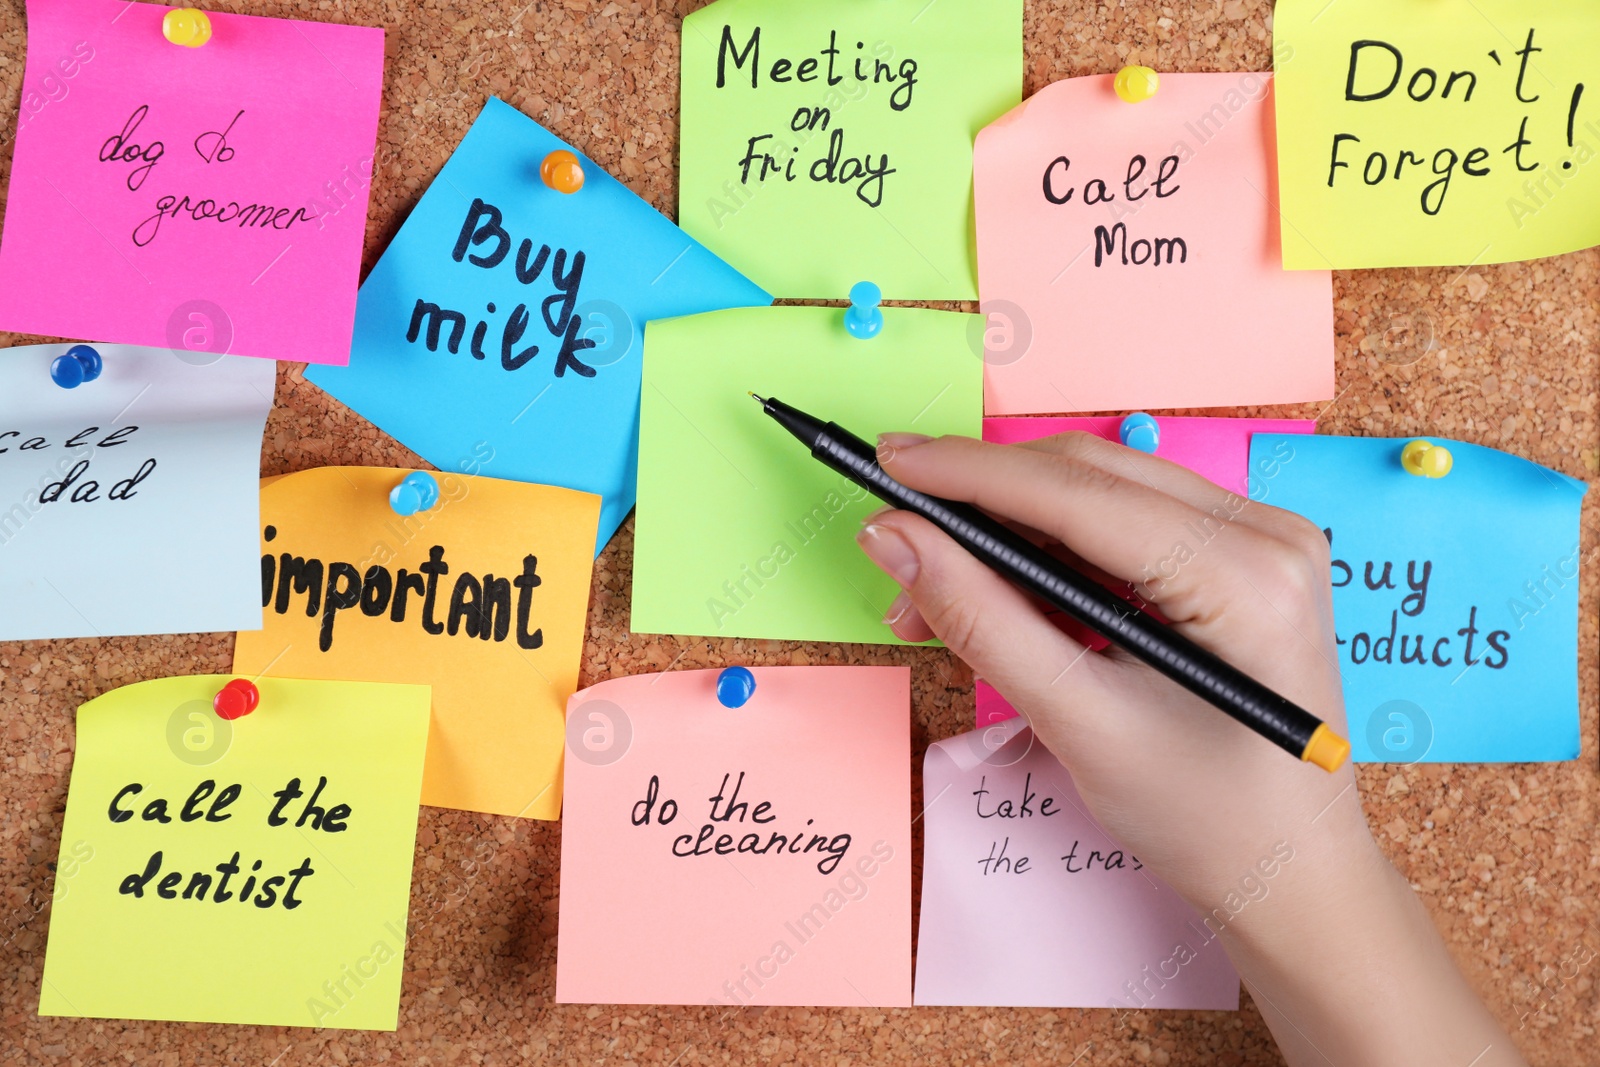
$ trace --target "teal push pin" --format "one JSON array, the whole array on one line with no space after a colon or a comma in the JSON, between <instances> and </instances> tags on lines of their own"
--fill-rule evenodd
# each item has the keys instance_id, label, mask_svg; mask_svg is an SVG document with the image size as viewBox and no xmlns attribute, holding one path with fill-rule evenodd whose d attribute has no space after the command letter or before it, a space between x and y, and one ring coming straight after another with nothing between
<instances>
[{"instance_id":1,"label":"teal push pin","mask_svg":"<svg viewBox=\"0 0 1600 1067\"><path fill-rule=\"evenodd\" d=\"M394 512L402 516L408 516L431 509L437 504L440 494L437 482L431 474L418 471L409 474L390 491L389 502Z\"/></svg>"},{"instance_id":2,"label":"teal push pin","mask_svg":"<svg viewBox=\"0 0 1600 1067\"><path fill-rule=\"evenodd\" d=\"M716 686L717 698L724 707L735 709L740 708L749 701L756 688L754 676L748 668L737 666L724 669L718 675Z\"/></svg>"},{"instance_id":3,"label":"teal push pin","mask_svg":"<svg viewBox=\"0 0 1600 1067\"><path fill-rule=\"evenodd\" d=\"M845 329L856 339L869 339L876 336L882 329L884 321L879 305L881 301L881 288L873 283L864 281L855 284L849 291L851 306L844 314Z\"/></svg>"},{"instance_id":4,"label":"teal push pin","mask_svg":"<svg viewBox=\"0 0 1600 1067\"><path fill-rule=\"evenodd\" d=\"M70 389L98 378L103 368L102 358L95 349L88 345L81 344L73 346L64 354L53 361L50 370L52 380L60 387Z\"/></svg>"},{"instance_id":5,"label":"teal push pin","mask_svg":"<svg viewBox=\"0 0 1600 1067\"><path fill-rule=\"evenodd\" d=\"M1155 419L1147 413L1139 412L1128 415L1120 425L1119 436L1121 442L1124 446L1153 455L1159 447L1160 429Z\"/></svg>"}]
</instances>

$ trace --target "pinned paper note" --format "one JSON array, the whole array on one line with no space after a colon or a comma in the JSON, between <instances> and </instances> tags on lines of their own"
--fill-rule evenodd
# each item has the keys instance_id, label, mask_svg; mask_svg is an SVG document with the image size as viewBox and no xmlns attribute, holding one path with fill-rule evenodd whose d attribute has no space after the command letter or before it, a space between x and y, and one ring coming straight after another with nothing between
<instances>
[{"instance_id":1,"label":"pinned paper note","mask_svg":"<svg viewBox=\"0 0 1600 1067\"><path fill-rule=\"evenodd\" d=\"M342 363L348 357L382 84L383 32L377 29L212 12L212 37L202 48L179 47L163 37L164 6L108 0L53 0L28 4L27 60L0 254L0 328L16 332L106 339L132 344L320 363Z\"/></svg>"},{"instance_id":2,"label":"pinned paper note","mask_svg":"<svg viewBox=\"0 0 1600 1067\"><path fill-rule=\"evenodd\" d=\"M1315 420L1188 417L1161 416L1156 419L1159 430L1159 446L1154 455L1186 467L1222 487L1243 496L1248 494L1247 475L1251 436L1258 433L1309 434L1315 431ZM1057 418L987 418L983 425L984 439L993 443L1014 444L1072 431L1091 433L1117 443L1123 416L1086 416Z\"/></svg>"},{"instance_id":3,"label":"pinned paper note","mask_svg":"<svg viewBox=\"0 0 1600 1067\"><path fill-rule=\"evenodd\" d=\"M645 324L649 320L728 307L771 303L769 296L694 241L593 162L583 159L584 183L574 195L556 191L538 177L542 159L571 147L499 99L492 98L361 288L354 345L347 368L311 368L305 376L441 469L563 486L603 495L597 553L632 508L635 494L640 367Z\"/></svg>"},{"instance_id":4,"label":"pinned paper note","mask_svg":"<svg viewBox=\"0 0 1600 1067\"><path fill-rule=\"evenodd\" d=\"M455 474L437 474L440 497L435 507L404 518L393 511L388 494L409 472L384 468L329 467L262 481L259 592L266 628L238 635L233 669L241 674L421 683L432 686L433 712L422 791L423 804L550 820L560 812L562 708L576 687L589 592L598 497L569 490Z\"/></svg>"},{"instance_id":5,"label":"pinned paper note","mask_svg":"<svg viewBox=\"0 0 1600 1067\"><path fill-rule=\"evenodd\" d=\"M1579 512L1585 484L1522 458L1480 446L1429 438L1452 453L1453 465L1445 478L1428 478L1405 472L1399 460L1406 440L1258 435L1252 439L1252 498L1302 514L1324 530L1330 542L1338 663L1343 679L1354 759L1371 762L1488 762L1574 759L1579 753L1577 626L1580 551Z\"/></svg>"},{"instance_id":6,"label":"pinned paper note","mask_svg":"<svg viewBox=\"0 0 1600 1067\"><path fill-rule=\"evenodd\" d=\"M1548 256L1600 244L1600 166L1592 165L1600 148L1600 26L1591 7L1554 0L1441 0L1424 4L1363 0L1284 0L1274 11L1274 38L1280 97L1278 129L1284 261L1291 270L1495 263Z\"/></svg>"},{"instance_id":7,"label":"pinned paper note","mask_svg":"<svg viewBox=\"0 0 1600 1067\"><path fill-rule=\"evenodd\" d=\"M62 832L39 1009L40 1015L386 1030L396 1029L428 708L426 687L346 682L259 680L260 706L242 718L224 721L212 709L212 699L230 676L190 676L137 683L105 694L78 709L75 757Z\"/></svg>"},{"instance_id":8,"label":"pinned paper note","mask_svg":"<svg viewBox=\"0 0 1600 1067\"><path fill-rule=\"evenodd\" d=\"M910 1005L911 891L909 672L899 667L755 667L755 693L737 710L719 704L714 669L617 678L588 688L569 701L556 990L557 1002L890 1007Z\"/></svg>"},{"instance_id":9,"label":"pinned paper note","mask_svg":"<svg viewBox=\"0 0 1600 1067\"><path fill-rule=\"evenodd\" d=\"M972 254L972 139L984 125L1020 101L1022 76L1021 0L874 0L872 4L832 0L796 5L776 0L718 0L683 19L680 223L688 232L774 293L784 297L842 299L852 283L870 279L891 299L972 299L978 294Z\"/></svg>"},{"instance_id":10,"label":"pinned paper note","mask_svg":"<svg viewBox=\"0 0 1600 1067\"><path fill-rule=\"evenodd\" d=\"M747 391L782 400L867 439L889 430L978 436L981 430L981 361L974 346L982 321L975 315L886 307L881 333L867 341L846 333L842 308L783 307L727 311L655 323L648 332L641 426L639 514L636 521L632 621L635 632L891 643L898 641L881 620L898 589L858 548L854 539L864 517L880 505L876 498L811 457L807 448L767 417Z\"/></svg>"},{"instance_id":11,"label":"pinned paper note","mask_svg":"<svg viewBox=\"0 0 1600 1067\"><path fill-rule=\"evenodd\" d=\"M1067 771L1025 726L1015 720L933 744L925 757L923 778L925 839L915 1001L919 1005L1235 1010L1240 982L1218 938L1233 916L1225 906L1203 917L1092 820ZM1263 860L1263 870L1249 872L1253 884L1277 874L1294 852L1285 842Z\"/></svg>"},{"instance_id":12,"label":"pinned paper note","mask_svg":"<svg viewBox=\"0 0 1600 1067\"><path fill-rule=\"evenodd\" d=\"M51 364L73 347L61 343L0 350L0 605L0 641L251 629L261 625L256 554L257 484L263 426L273 399L276 369L272 363L240 359L116 345L94 345L103 366L98 377L71 390L52 381Z\"/></svg>"},{"instance_id":13,"label":"pinned paper note","mask_svg":"<svg viewBox=\"0 0 1600 1067\"><path fill-rule=\"evenodd\" d=\"M1286 274L1279 254L1273 178L1272 78L1264 74L1162 74L1156 96L1132 105L1115 95L1112 74L1054 82L980 133L974 154L981 307L986 314L986 410L996 415L1157 407L1206 407L1310 401L1333 397L1333 333L1331 274Z\"/></svg>"}]
</instances>

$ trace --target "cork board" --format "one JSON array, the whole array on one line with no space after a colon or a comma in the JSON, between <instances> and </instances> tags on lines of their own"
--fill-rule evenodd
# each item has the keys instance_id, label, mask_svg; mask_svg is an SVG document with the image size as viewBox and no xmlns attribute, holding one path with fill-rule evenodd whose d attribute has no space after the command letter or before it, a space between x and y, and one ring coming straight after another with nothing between
<instances>
[{"instance_id":1,"label":"cork board","mask_svg":"<svg viewBox=\"0 0 1600 1067\"><path fill-rule=\"evenodd\" d=\"M422 809L398 1033L394 1034L39 1018L35 1014L78 704L117 686L165 675L227 671L231 634L0 644L0 1064L486 1064L627 1061L649 1064L773 1063L1270 1064L1281 1062L1248 995L1238 1013L970 1009L618 1008L553 1005L560 825ZM1590 1058L1600 1009L1592 962L1600 945L1600 854L1596 847L1596 501L1592 493L1584 510L1581 633L1582 758L1547 765L1360 767L1357 777L1378 840L1420 893L1469 976L1534 1063L1578 1063ZM694 0L223 0L215 9L386 27L385 89L365 254L368 269L492 92L572 141L664 213L674 214L680 18ZM1470 269L1386 270L1335 275L1338 398L1330 404L1222 413L1320 418L1323 432L1360 435L1439 434L1516 452L1584 480L1600 473L1595 397L1600 331L1600 251L1541 261ZM1256 71L1270 67L1269 0L1193 0L1185 4L1028 0L1025 30L1025 90L1138 62L1169 71ZM972 674L944 650L639 636L627 630L632 520L596 562L582 684L628 673L736 664L904 663L912 668L914 753L972 724ZM333 464L421 465L420 459L301 379L301 366L283 363L262 453L263 475ZM7 177L24 61L23 0L0 0L0 181ZM0 346L57 340L0 334Z\"/></svg>"}]
</instances>

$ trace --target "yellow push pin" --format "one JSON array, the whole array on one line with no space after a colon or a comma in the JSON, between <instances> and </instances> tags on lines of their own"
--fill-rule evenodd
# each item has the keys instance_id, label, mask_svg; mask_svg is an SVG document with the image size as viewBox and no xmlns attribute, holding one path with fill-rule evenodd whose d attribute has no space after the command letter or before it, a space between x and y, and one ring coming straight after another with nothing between
<instances>
[{"instance_id":1,"label":"yellow push pin","mask_svg":"<svg viewBox=\"0 0 1600 1067\"><path fill-rule=\"evenodd\" d=\"M541 178L547 186L564 194L572 194L580 190L584 183L584 173L577 156L572 152L565 150L557 150L548 154L541 163L540 172Z\"/></svg>"},{"instance_id":2,"label":"yellow push pin","mask_svg":"<svg viewBox=\"0 0 1600 1067\"><path fill-rule=\"evenodd\" d=\"M1118 71L1114 79L1114 91L1124 101L1130 103L1138 103L1153 97L1158 90L1160 78L1157 72L1151 68L1143 66L1127 66Z\"/></svg>"},{"instance_id":3,"label":"yellow push pin","mask_svg":"<svg viewBox=\"0 0 1600 1067\"><path fill-rule=\"evenodd\" d=\"M162 22L162 30L165 37L171 43L183 46L196 48L205 45L211 38L212 30L209 18L205 12L193 9L174 8L166 13Z\"/></svg>"},{"instance_id":4,"label":"yellow push pin","mask_svg":"<svg viewBox=\"0 0 1600 1067\"><path fill-rule=\"evenodd\" d=\"M1453 463L1453 457L1447 448L1422 439L1417 439L1406 444L1402 450L1401 461L1403 468L1410 474L1433 479L1442 478L1450 473Z\"/></svg>"}]
</instances>

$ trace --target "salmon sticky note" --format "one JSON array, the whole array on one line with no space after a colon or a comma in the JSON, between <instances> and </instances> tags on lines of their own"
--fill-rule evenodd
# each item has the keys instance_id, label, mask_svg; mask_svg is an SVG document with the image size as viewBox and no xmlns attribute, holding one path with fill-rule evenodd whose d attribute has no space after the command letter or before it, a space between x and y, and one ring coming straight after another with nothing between
<instances>
[{"instance_id":1,"label":"salmon sticky note","mask_svg":"<svg viewBox=\"0 0 1600 1067\"><path fill-rule=\"evenodd\" d=\"M815 0L799 5L782 0L719 0L683 18L679 222L688 233L780 297L838 299L863 278L878 284L888 299L973 299L977 294L971 250L972 139L980 128L1020 101L1022 74L1022 6L1020 0Z\"/></svg>"},{"instance_id":2,"label":"salmon sticky note","mask_svg":"<svg viewBox=\"0 0 1600 1067\"><path fill-rule=\"evenodd\" d=\"M755 667L755 694L737 710L721 706L716 695L717 670L686 671L612 679L578 693L568 704L566 799L563 821L556 998L557 1002L892 1007L910 1003L910 897L911 893L909 671L900 667Z\"/></svg>"},{"instance_id":3,"label":"salmon sticky note","mask_svg":"<svg viewBox=\"0 0 1600 1067\"><path fill-rule=\"evenodd\" d=\"M0 254L0 330L318 363L344 363L349 352L382 85L383 33L380 29L209 12L212 37L198 49L173 45L161 33L167 6L111 0L29 0L26 66Z\"/></svg>"},{"instance_id":4,"label":"salmon sticky note","mask_svg":"<svg viewBox=\"0 0 1600 1067\"><path fill-rule=\"evenodd\" d=\"M261 588L266 628L238 634L233 669L242 675L406 682L432 686L433 712L421 797L426 805L553 820L560 812L562 708L576 687L587 610L599 497L570 490L456 474L436 473L441 498L434 508L405 518L392 511L387 495L410 472L383 468L329 466L261 482Z\"/></svg>"},{"instance_id":5,"label":"salmon sticky note","mask_svg":"<svg viewBox=\"0 0 1600 1067\"><path fill-rule=\"evenodd\" d=\"M211 699L230 677L201 675L142 682L112 691L78 708L75 759L63 825L39 1010L40 1015L383 1030L396 1029L428 708L426 687L349 682L260 679L258 709L232 722L216 716Z\"/></svg>"},{"instance_id":6,"label":"salmon sticky note","mask_svg":"<svg viewBox=\"0 0 1600 1067\"><path fill-rule=\"evenodd\" d=\"M1361 0L1283 0L1273 14L1279 90L1279 136L1284 262L1291 270L1495 263L1543 257L1600 244L1600 169L1590 165L1600 147L1600 23L1592 6L1555 0L1441 0L1424 4Z\"/></svg>"},{"instance_id":7,"label":"salmon sticky note","mask_svg":"<svg viewBox=\"0 0 1600 1067\"><path fill-rule=\"evenodd\" d=\"M1331 274L1286 274L1280 257L1273 174L1272 81L1266 74L1162 74L1158 94L1136 105L1117 98L1110 75L1076 78L1050 85L979 133L975 149L975 188L981 301L987 315L985 409L991 415L1286 403L1332 398L1334 377Z\"/></svg>"},{"instance_id":8,"label":"salmon sticky note","mask_svg":"<svg viewBox=\"0 0 1600 1067\"><path fill-rule=\"evenodd\" d=\"M1399 462L1406 439L1257 435L1252 439L1251 498L1299 513L1323 529L1330 543L1337 662L1343 683L1354 760L1369 762L1515 762L1574 759L1579 755L1578 652L1580 509L1586 484L1523 458L1479 445L1428 438L1453 453L1450 474L1436 480L1406 473Z\"/></svg>"},{"instance_id":9,"label":"salmon sticky note","mask_svg":"<svg viewBox=\"0 0 1600 1067\"><path fill-rule=\"evenodd\" d=\"M1018 719L933 744L924 758L925 840L915 1004L1035 1007L1237 1009L1239 980L1218 938L1230 917L1226 908L1204 918L1097 825L1079 797L1069 773ZM1266 860L1281 870L1282 854Z\"/></svg>"},{"instance_id":10,"label":"salmon sticky note","mask_svg":"<svg viewBox=\"0 0 1600 1067\"><path fill-rule=\"evenodd\" d=\"M905 307L884 309L883 331L865 342L846 333L840 308L776 307L732 310L653 323L647 331L631 627L637 632L895 643L897 639L880 620L899 589L854 543L863 518L878 506L876 498L811 457L807 448L764 414L748 391L777 398L868 439L885 430L978 436L981 431L981 317Z\"/></svg>"},{"instance_id":11,"label":"salmon sticky note","mask_svg":"<svg viewBox=\"0 0 1600 1067\"><path fill-rule=\"evenodd\" d=\"M260 626L255 529L262 430L274 396L275 366L263 361L117 345L94 345L103 369L97 378L69 391L53 383L50 368L72 345L21 346L0 352L0 606L0 641L222 631Z\"/></svg>"}]
</instances>

